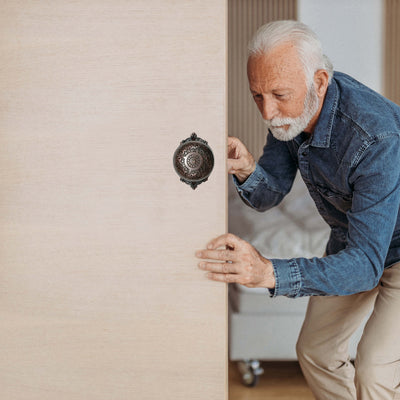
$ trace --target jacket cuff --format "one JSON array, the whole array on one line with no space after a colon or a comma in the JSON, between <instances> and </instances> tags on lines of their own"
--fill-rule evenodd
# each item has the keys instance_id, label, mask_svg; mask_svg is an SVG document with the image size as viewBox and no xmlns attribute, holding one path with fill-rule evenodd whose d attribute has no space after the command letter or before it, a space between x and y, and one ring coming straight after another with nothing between
<instances>
[{"instance_id":1,"label":"jacket cuff","mask_svg":"<svg viewBox=\"0 0 400 400\"><path fill-rule=\"evenodd\" d=\"M236 176L233 175L233 180L236 186L239 193L247 192L251 192L258 186L259 182L265 179L265 178L262 172L262 168L260 167L258 163L256 163L256 167L252 174L242 183L241 183L237 180Z\"/></svg>"},{"instance_id":2,"label":"jacket cuff","mask_svg":"<svg viewBox=\"0 0 400 400\"><path fill-rule=\"evenodd\" d=\"M295 259L286 260L282 259L269 259L272 263L274 271L275 279L276 284L274 289L269 289L270 295L271 297L282 296L293 297L298 297L300 292L302 281L301 273L298 265Z\"/></svg>"}]
</instances>

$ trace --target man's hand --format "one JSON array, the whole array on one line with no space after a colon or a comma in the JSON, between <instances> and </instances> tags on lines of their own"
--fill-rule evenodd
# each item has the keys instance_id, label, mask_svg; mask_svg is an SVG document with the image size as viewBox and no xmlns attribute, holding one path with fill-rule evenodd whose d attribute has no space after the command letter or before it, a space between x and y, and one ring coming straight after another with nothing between
<instances>
[{"instance_id":1,"label":"man's hand","mask_svg":"<svg viewBox=\"0 0 400 400\"><path fill-rule=\"evenodd\" d=\"M275 288L275 278L272 263L261 255L251 244L230 233L218 237L210 242L206 249L196 252L197 257L202 259L213 260L211 261L200 261L199 268L205 271L210 271L207 275L209 279L217 281L232 283L238 283L251 288L258 287L271 288Z\"/></svg>"},{"instance_id":2,"label":"man's hand","mask_svg":"<svg viewBox=\"0 0 400 400\"><path fill-rule=\"evenodd\" d=\"M255 171L256 165L253 157L242 142L238 138L232 137L228 137L228 156L227 165L228 173L234 174L240 183L242 183Z\"/></svg>"}]
</instances>

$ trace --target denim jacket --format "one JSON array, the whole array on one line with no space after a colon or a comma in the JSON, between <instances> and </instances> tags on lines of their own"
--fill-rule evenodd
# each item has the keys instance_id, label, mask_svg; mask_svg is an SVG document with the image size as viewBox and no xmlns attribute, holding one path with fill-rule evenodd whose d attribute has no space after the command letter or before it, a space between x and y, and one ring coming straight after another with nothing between
<instances>
[{"instance_id":1,"label":"denim jacket","mask_svg":"<svg viewBox=\"0 0 400 400\"><path fill-rule=\"evenodd\" d=\"M317 295L347 295L372 289L377 285L384 269L400 260L400 107L343 73L335 72L327 91L321 113L312 136L308 138L303 132L290 142L277 141L269 131L266 145L253 173L242 185L233 177L239 194L246 203L257 210L264 211L278 204L291 188L298 169L322 217L331 228L330 236L326 249L326 257L282 259L271 259L277 284L274 290L270 290L271 296L284 295L290 297Z\"/></svg>"}]
</instances>

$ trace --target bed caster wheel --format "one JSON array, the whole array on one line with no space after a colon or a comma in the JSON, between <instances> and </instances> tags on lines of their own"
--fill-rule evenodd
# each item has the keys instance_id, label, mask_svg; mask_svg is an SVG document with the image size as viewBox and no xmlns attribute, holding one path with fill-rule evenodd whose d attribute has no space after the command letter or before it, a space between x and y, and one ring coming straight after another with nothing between
<instances>
[{"instance_id":1,"label":"bed caster wheel","mask_svg":"<svg viewBox=\"0 0 400 400\"><path fill-rule=\"evenodd\" d=\"M238 368L240 373L241 373L243 385L247 387L252 387L256 386L259 380L259 376L263 374L264 370L260 366L260 362L257 360L247 360L243 361L238 361Z\"/></svg>"}]
</instances>

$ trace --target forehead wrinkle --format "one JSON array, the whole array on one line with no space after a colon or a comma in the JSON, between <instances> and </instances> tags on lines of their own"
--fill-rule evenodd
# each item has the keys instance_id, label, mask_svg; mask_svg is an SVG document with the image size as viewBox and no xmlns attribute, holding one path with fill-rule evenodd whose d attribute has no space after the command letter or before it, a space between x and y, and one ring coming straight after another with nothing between
<instances>
[{"instance_id":1,"label":"forehead wrinkle","mask_svg":"<svg viewBox=\"0 0 400 400\"><path fill-rule=\"evenodd\" d=\"M248 76L251 87L255 86L260 87L276 88L284 86L286 88L300 85L306 85L306 78L303 66L299 58L297 50L293 44L289 42L280 45L265 54L250 56L248 60Z\"/></svg>"},{"instance_id":2,"label":"forehead wrinkle","mask_svg":"<svg viewBox=\"0 0 400 400\"><path fill-rule=\"evenodd\" d=\"M269 91L293 91L296 86L294 80L289 77L284 76L284 78L280 77L265 75L258 76L254 76L250 77L249 82L251 91L261 92L266 90Z\"/></svg>"}]
</instances>

